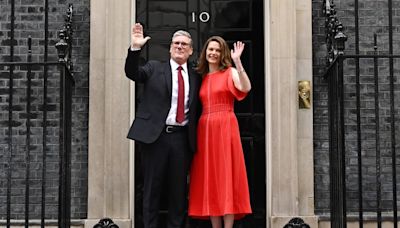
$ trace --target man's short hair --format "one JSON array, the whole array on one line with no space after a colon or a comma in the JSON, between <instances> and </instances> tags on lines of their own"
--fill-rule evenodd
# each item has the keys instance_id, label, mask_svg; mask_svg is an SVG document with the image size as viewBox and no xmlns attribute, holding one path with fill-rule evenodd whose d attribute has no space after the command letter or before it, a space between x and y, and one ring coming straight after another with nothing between
<instances>
[{"instance_id":1,"label":"man's short hair","mask_svg":"<svg viewBox=\"0 0 400 228\"><path fill-rule=\"evenodd\" d=\"M185 36L189 38L190 40L190 44L192 47L192 39L190 33L186 31L182 30L179 30L177 31L173 34L171 42L175 37L180 36Z\"/></svg>"}]
</instances>

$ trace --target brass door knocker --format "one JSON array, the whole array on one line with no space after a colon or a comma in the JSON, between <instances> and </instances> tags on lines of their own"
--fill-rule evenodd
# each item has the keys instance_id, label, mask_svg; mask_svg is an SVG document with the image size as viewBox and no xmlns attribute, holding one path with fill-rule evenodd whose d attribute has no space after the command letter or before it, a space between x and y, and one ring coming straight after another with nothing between
<instances>
[{"instance_id":1,"label":"brass door knocker","mask_svg":"<svg viewBox=\"0 0 400 228\"><path fill-rule=\"evenodd\" d=\"M299 108L302 109L310 109L311 107L311 88L310 81L303 80L298 82L298 90L299 104Z\"/></svg>"}]
</instances>

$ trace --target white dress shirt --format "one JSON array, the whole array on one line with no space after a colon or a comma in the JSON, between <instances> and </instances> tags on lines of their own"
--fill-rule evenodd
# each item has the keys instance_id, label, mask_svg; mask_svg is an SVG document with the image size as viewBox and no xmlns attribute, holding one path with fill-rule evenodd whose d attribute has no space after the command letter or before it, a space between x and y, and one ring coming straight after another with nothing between
<instances>
[{"instance_id":1,"label":"white dress shirt","mask_svg":"<svg viewBox=\"0 0 400 228\"><path fill-rule=\"evenodd\" d=\"M174 61L171 58L170 62L172 75L172 88L171 107L168 115L166 120L166 124L169 125L185 126L188 122L187 115L189 108L189 103L188 105L189 97L189 81L188 74L187 63L181 65L183 69L182 70L182 74L184 81L184 105L185 119L182 123L178 123L176 122L176 118L178 91L178 70L179 64L178 64Z\"/></svg>"}]
</instances>

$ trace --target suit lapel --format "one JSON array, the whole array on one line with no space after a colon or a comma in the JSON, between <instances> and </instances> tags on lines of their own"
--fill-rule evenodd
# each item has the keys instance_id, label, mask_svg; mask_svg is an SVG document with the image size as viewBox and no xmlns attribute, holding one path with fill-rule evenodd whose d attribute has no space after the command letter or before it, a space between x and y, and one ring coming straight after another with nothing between
<instances>
[{"instance_id":1,"label":"suit lapel","mask_svg":"<svg viewBox=\"0 0 400 228\"><path fill-rule=\"evenodd\" d=\"M164 64L164 73L166 85L168 92L168 93L171 97L172 91L172 75L171 68L169 60L168 62Z\"/></svg>"},{"instance_id":2,"label":"suit lapel","mask_svg":"<svg viewBox=\"0 0 400 228\"><path fill-rule=\"evenodd\" d=\"M189 106L190 106L193 100L194 94L195 96L196 88L196 75L194 71L189 67L188 66L188 70L189 86Z\"/></svg>"}]
</instances>

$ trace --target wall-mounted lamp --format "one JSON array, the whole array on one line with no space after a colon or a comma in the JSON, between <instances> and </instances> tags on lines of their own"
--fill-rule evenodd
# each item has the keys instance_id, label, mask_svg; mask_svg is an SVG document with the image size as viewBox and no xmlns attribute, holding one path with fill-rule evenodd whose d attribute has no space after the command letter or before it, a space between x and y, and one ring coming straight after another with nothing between
<instances>
[{"instance_id":1,"label":"wall-mounted lamp","mask_svg":"<svg viewBox=\"0 0 400 228\"><path fill-rule=\"evenodd\" d=\"M300 81L298 81L298 93L299 105L299 109L310 109L311 107L311 86L310 81L304 80Z\"/></svg>"}]
</instances>

